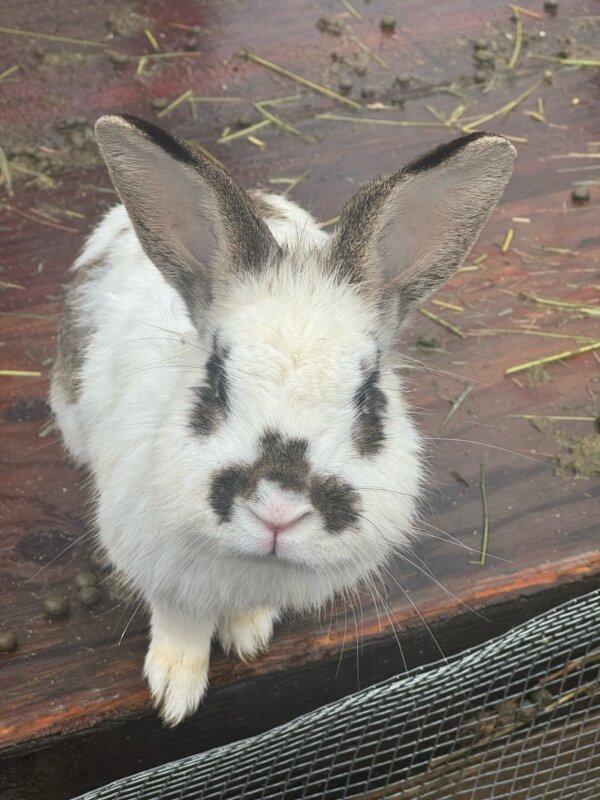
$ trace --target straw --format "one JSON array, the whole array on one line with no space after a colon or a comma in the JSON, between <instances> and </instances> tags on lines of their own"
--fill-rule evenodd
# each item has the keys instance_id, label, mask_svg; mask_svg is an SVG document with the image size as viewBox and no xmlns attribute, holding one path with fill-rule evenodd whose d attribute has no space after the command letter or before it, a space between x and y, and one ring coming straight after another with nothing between
<instances>
[{"instance_id":1,"label":"straw","mask_svg":"<svg viewBox=\"0 0 600 800\"><path fill-rule=\"evenodd\" d=\"M586 345L576 350L566 351L550 356L521 364L506 369L504 374L509 375L538 366L547 364L566 359L578 355L596 350L600 348L600 342L596 342Z\"/></svg>"},{"instance_id":2,"label":"straw","mask_svg":"<svg viewBox=\"0 0 600 800\"><path fill-rule=\"evenodd\" d=\"M328 97L355 109L362 109L361 104L336 92L328 87L316 83L261 57L250 50L242 51L242 55L246 58L272 71L309 88Z\"/></svg>"}]
</instances>

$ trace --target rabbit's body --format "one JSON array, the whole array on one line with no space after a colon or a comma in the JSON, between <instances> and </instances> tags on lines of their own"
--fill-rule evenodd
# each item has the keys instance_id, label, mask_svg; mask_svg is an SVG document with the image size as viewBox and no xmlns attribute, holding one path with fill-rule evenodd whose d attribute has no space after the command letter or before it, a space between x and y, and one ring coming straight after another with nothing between
<instances>
[{"instance_id":1,"label":"rabbit's body","mask_svg":"<svg viewBox=\"0 0 600 800\"><path fill-rule=\"evenodd\" d=\"M110 211L91 237L77 263L65 307L50 397L69 452L94 476L99 537L115 567L150 606L153 630L144 673L167 722L176 723L196 708L206 687L211 639L216 632L225 648L249 658L268 643L275 620L282 611L317 608L336 593L352 588L381 568L388 556L409 544L422 477L420 437L409 417L391 346L399 318L446 280L464 258L513 169L514 149L503 139L475 133L435 150L387 179L371 183L345 207L333 235L324 234L306 212L282 197L244 193L227 175L184 144L138 119L102 118L97 128L100 145L124 204Z\"/></svg>"}]
</instances>

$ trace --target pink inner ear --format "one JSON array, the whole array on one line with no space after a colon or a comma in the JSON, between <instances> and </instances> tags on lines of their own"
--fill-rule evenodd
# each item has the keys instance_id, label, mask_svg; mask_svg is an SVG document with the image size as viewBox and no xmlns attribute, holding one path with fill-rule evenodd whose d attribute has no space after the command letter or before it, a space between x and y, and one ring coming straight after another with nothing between
<instances>
[{"instance_id":1,"label":"pink inner ear","mask_svg":"<svg viewBox=\"0 0 600 800\"><path fill-rule=\"evenodd\" d=\"M103 152L115 185L126 206L141 242L148 255L160 269L168 268L170 277L176 282L176 272L195 272L198 280L202 280L202 275L198 274L198 264L209 265L214 261L218 244L215 228L218 213L212 187L201 171L201 163L196 170L193 165L183 163L142 134L125 126L116 125L111 138L104 135Z\"/></svg>"},{"instance_id":2,"label":"pink inner ear","mask_svg":"<svg viewBox=\"0 0 600 800\"><path fill-rule=\"evenodd\" d=\"M159 237L169 240L170 246L185 261L191 260L192 264L209 264L213 262L218 244L215 230L217 211L211 189L205 180L191 168L176 161L166 153L160 152L153 160L153 164L147 164L146 169L155 170L153 184L147 188L155 193L155 202L160 215L155 233Z\"/></svg>"},{"instance_id":3,"label":"pink inner ear","mask_svg":"<svg viewBox=\"0 0 600 800\"><path fill-rule=\"evenodd\" d=\"M434 190L415 204L410 192L403 193L390 203L387 216L389 220L384 221L384 228L379 240L379 249L385 285L393 289L406 283L427 263L427 254L434 249L434 244L439 234L438 229L441 225L443 211L438 199L441 192Z\"/></svg>"},{"instance_id":4,"label":"pink inner ear","mask_svg":"<svg viewBox=\"0 0 600 800\"><path fill-rule=\"evenodd\" d=\"M481 139L469 145L435 168L400 178L385 203L379 227L380 233L376 240L376 250L385 285L390 288L414 287L413 297L425 297L447 281L466 256L499 198L512 171L515 151L503 140L486 145Z\"/></svg>"},{"instance_id":5,"label":"pink inner ear","mask_svg":"<svg viewBox=\"0 0 600 800\"><path fill-rule=\"evenodd\" d=\"M98 142L116 188L127 209L141 244L147 254L168 281L185 295L186 304L191 305L189 286L193 281L197 297L210 298L215 265L228 274L239 268L260 265L277 245L267 228L253 211L248 197L225 172L185 145L154 126L134 118L104 117L96 124Z\"/></svg>"}]
</instances>

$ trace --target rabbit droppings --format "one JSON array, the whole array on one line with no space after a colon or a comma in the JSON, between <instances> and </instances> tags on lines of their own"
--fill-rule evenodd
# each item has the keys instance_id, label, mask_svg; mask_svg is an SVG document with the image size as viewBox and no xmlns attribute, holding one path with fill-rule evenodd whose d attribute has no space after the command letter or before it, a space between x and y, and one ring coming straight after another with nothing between
<instances>
[{"instance_id":1,"label":"rabbit droppings","mask_svg":"<svg viewBox=\"0 0 600 800\"><path fill-rule=\"evenodd\" d=\"M151 637L144 670L153 698L167 724L175 725L196 709L206 689L211 639L216 633L224 648L247 660L266 647L280 612L312 609L373 575L390 555L408 545L423 477L421 438L410 418L394 363L394 336L413 308L446 282L466 257L511 175L516 151L504 137L477 132L439 146L391 175L364 186L345 206L331 235L321 230L309 214L282 196L247 192L190 145L135 117L111 115L98 119L96 138L122 204L112 208L94 231L73 268L73 281L65 302L50 398L69 453L93 474L98 535L116 570L147 602L151 615Z\"/></svg>"}]
</instances>

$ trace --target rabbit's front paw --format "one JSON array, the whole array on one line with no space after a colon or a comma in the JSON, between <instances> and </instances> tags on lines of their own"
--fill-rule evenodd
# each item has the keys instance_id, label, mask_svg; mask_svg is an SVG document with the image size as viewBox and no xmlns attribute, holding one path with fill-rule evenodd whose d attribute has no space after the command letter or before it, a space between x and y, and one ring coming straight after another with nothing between
<instances>
[{"instance_id":1,"label":"rabbit's front paw","mask_svg":"<svg viewBox=\"0 0 600 800\"><path fill-rule=\"evenodd\" d=\"M247 660L252 658L262 651L266 650L272 635L274 622L278 619L276 613L270 609L260 609L253 611L233 616L224 616L219 622L219 638L225 652L234 651L240 659Z\"/></svg>"},{"instance_id":2,"label":"rabbit's front paw","mask_svg":"<svg viewBox=\"0 0 600 800\"><path fill-rule=\"evenodd\" d=\"M209 651L205 648L178 645L171 640L153 637L145 661L144 674L148 682L154 705L160 708L161 717L168 726L175 726L196 710L206 690L208 683Z\"/></svg>"},{"instance_id":3,"label":"rabbit's front paw","mask_svg":"<svg viewBox=\"0 0 600 800\"><path fill-rule=\"evenodd\" d=\"M145 662L144 671L155 706L160 708L161 715L165 723L170 726L176 725L196 710L207 688L211 639L216 620L210 617L188 616L182 612L160 605L152 607L151 628L151 640Z\"/></svg>"}]
</instances>

